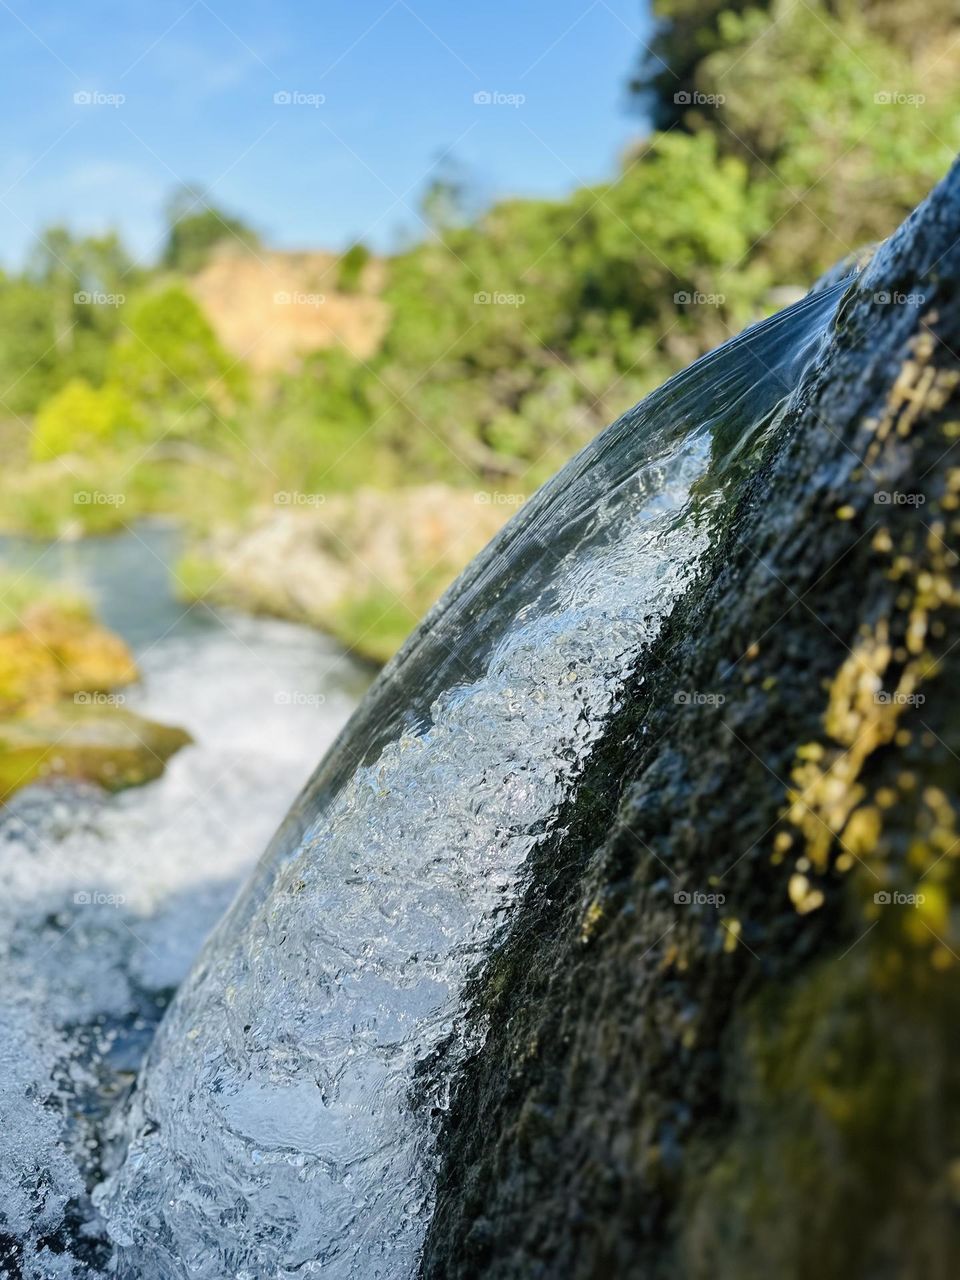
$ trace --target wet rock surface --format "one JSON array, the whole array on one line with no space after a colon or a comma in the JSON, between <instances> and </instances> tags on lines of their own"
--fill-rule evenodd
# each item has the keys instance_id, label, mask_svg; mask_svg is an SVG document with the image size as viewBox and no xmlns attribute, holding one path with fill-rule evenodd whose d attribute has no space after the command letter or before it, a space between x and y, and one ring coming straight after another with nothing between
<instances>
[{"instance_id":1,"label":"wet rock surface","mask_svg":"<svg viewBox=\"0 0 960 1280\"><path fill-rule=\"evenodd\" d=\"M86 702L61 701L0 723L0 798L38 779L68 778L96 783L111 791L159 778L169 758L193 740L185 730L157 722L109 702L96 702L92 694Z\"/></svg>"},{"instance_id":2,"label":"wet rock surface","mask_svg":"<svg viewBox=\"0 0 960 1280\"><path fill-rule=\"evenodd\" d=\"M960 807L960 577L957 570L960 412L960 172L957 167L850 285L821 358L794 393L767 464L742 491L727 529L636 670L630 693L553 831L530 855L525 893L492 956L474 977L467 1030L475 1049L457 1078L443 1137L438 1199L421 1266L423 1277L737 1277L948 1277L960 1256L960 1085L955 1044L960 1011L956 813Z\"/></svg>"}]
</instances>

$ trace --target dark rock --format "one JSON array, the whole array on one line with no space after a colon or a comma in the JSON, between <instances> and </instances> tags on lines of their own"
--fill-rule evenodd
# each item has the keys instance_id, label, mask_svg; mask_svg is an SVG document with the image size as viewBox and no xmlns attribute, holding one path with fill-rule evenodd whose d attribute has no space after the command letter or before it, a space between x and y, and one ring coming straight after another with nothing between
<instances>
[{"instance_id":1,"label":"dark rock","mask_svg":"<svg viewBox=\"0 0 960 1280\"><path fill-rule=\"evenodd\" d=\"M957 914L960 792L960 576L956 551L960 529L960 171L957 167L850 285L825 353L793 397L769 464L743 488L731 523L637 672L632 690L569 805L531 859L527 892L471 993L478 1048L458 1079L443 1136L438 1198L421 1269L427 1280L634 1277L746 1280L871 1277L924 1280L956 1274L960 1196L960 921ZM677 706L676 688L722 692L725 702Z\"/></svg>"}]
</instances>

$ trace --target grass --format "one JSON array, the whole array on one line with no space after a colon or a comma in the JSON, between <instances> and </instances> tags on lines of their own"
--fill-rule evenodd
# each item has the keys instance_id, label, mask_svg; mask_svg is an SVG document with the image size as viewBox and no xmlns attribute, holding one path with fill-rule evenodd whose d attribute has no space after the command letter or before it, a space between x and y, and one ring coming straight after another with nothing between
<instances>
[{"instance_id":1,"label":"grass","mask_svg":"<svg viewBox=\"0 0 960 1280\"><path fill-rule=\"evenodd\" d=\"M23 613L30 607L36 605L49 605L66 614L86 619L92 617L89 602L79 593L65 585L51 582L31 574L17 574L14 570L0 569L0 633L8 633L21 629Z\"/></svg>"},{"instance_id":2,"label":"grass","mask_svg":"<svg viewBox=\"0 0 960 1280\"><path fill-rule=\"evenodd\" d=\"M424 610L414 608L385 591L377 589L348 600L331 612L325 628L347 648L362 657L377 663L385 663L397 650L420 619Z\"/></svg>"}]
</instances>

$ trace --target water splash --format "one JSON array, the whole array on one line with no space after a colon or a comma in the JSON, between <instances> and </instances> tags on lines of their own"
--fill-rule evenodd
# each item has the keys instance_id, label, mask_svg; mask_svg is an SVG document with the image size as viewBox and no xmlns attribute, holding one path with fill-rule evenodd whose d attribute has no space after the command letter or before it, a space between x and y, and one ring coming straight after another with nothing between
<instances>
[{"instance_id":1,"label":"water splash","mask_svg":"<svg viewBox=\"0 0 960 1280\"><path fill-rule=\"evenodd\" d=\"M152 615L138 613L135 640L146 686L126 693L130 706L188 726L197 742L173 759L163 779L112 797L93 788L33 786L0 809L0 955L5 979L0 1001L0 1275L33 1280L90 1280L110 1253L103 1246L86 1194L88 1178L98 1176L100 1122L112 1096L130 1084L172 987L180 982L321 751L335 738L367 680L329 640L287 623L190 613L170 597L167 576L148 532L134 536L52 548L43 563L94 587L112 614L123 611L133 581L149 585ZM41 554L35 544L22 549L27 565ZM3 543L4 557L17 563L18 548Z\"/></svg>"},{"instance_id":2,"label":"water splash","mask_svg":"<svg viewBox=\"0 0 960 1280\"><path fill-rule=\"evenodd\" d=\"M443 1106L464 983L513 901L525 856L553 821L618 704L624 682L709 547L738 483L754 469L804 371L814 362L843 285L801 302L701 361L615 423L546 486L482 554L385 671L291 812L251 880L213 936L158 1032L127 1119L127 1157L97 1195L118 1248L119 1276L150 1280L324 1276L328 1280L412 1277L430 1209L436 1127ZM453 1037L443 1073L425 1067Z\"/></svg>"}]
</instances>

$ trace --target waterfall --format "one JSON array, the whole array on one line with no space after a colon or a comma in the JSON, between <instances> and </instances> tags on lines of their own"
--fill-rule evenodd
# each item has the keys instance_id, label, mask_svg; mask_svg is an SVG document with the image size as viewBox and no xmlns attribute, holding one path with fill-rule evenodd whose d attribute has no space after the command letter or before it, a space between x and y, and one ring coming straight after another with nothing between
<instances>
[{"instance_id":1,"label":"waterfall","mask_svg":"<svg viewBox=\"0 0 960 1280\"><path fill-rule=\"evenodd\" d=\"M842 280L748 331L676 377L607 429L536 495L463 575L382 674L302 794L252 876L210 939L159 1028L123 1123L123 1154L95 1197L118 1249L118 1275L139 1280L305 1277L413 1277L431 1208L436 1136L451 1075L464 1052L459 1017L464 986L515 899L527 854L553 823L618 705L624 683L709 550L733 503L763 458L802 376L816 360L847 282Z\"/></svg>"}]
</instances>

